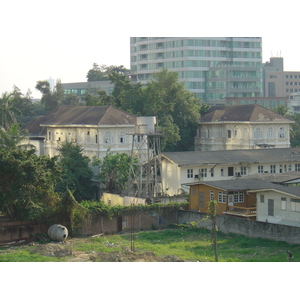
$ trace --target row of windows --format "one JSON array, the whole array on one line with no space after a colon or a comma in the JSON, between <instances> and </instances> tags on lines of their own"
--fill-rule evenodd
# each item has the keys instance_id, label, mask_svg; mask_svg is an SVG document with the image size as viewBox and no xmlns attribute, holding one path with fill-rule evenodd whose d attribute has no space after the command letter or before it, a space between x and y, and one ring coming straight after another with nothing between
<instances>
[{"instance_id":1,"label":"row of windows","mask_svg":"<svg viewBox=\"0 0 300 300\"><path fill-rule=\"evenodd\" d=\"M206 67L227 67L226 62L220 61L195 60L186 60L184 61L173 61L169 62L149 63L143 63L135 65L131 65L131 69L133 73L134 71L147 70L156 70L162 68L170 69L175 68L182 68L193 67L197 68ZM251 67L260 68L261 63L257 62L237 62L230 65L228 65L228 67L232 66L233 67Z\"/></svg>"},{"instance_id":2,"label":"row of windows","mask_svg":"<svg viewBox=\"0 0 300 300\"><path fill-rule=\"evenodd\" d=\"M238 105L253 104L257 104L266 108L270 108L271 107L273 108L277 106L281 106L281 105L285 107L286 106L286 102L283 100L245 100L240 100L238 101L234 100L230 100L225 103L233 106Z\"/></svg>"},{"instance_id":3,"label":"row of windows","mask_svg":"<svg viewBox=\"0 0 300 300\"><path fill-rule=\"evenodd\" d=\"M210 138L222 138L223 136L223 131L221 130L220 130L203 129L199 131L199 137ZM243 137L243 138L247 137L248 133L248 129L246 128L245 128L242 133L237 127L233 130L227 130L227 136L225 136L229 139L234 138L239 138ZM253 137L256 139L263 139L264 137L262 129L260 127L256 127L253 133ZM274 139L275 136L273 127L268 127L266 134L266 138L269 139ZM280 127L278 131L278 138L285 138L286 136L286 132L284 127Z\"/></svg>"},{"instance_id":4,"label":"row of windows","mask_svg":"<svg viewBox=\"0 0 300 300\"><path fill-rule=\"evenodd\" d=\"M292 171L292 166L291 164L285 165L281 165L283 164L277 165L273 164L269 166L258 165L257 168L257 173L283 173ZM207 176L214 177L215 176L215 172L213 168L209 169L205 168L200 168L196 174L194 174L194 169L187 169L187 178L204 178L209 177ZM234 167L221 168L219 172L221 177L226 176L241 176L248 175L247 172L247 167L245 166L241 166L238 171L234 173ZM294 163L294 171L300 171L300 163L296 163L295 165ZM227 172L224 171L226 170Z\"/></svg>"},{"instance_id":5,"label":"row of windows","mask_svg":"<svg viewBox=\"0 0 300 300\"><path fill-rule=\"evenodd\" d=\"M291 200L290 198L290 211L295 212L300 212L300 199L296 199L292 198ZM274 216L274 199L268 199L268 215L273 216ZM285 210L284 211L288 209L287 205L287 201L286 197L281 197L281 210ZM264 195L260 195L260 203L265 203L265 197Z\"/></svg>"},{"instance_id":6,"label":"row of windows","mask_svg":"<svg viewBox=\"0 0 300 300\"><path fill-rule=\"evenodd\" d=\"M299 84L300 86L300 81L298 84L298 81L294 81L296 82L285 82L285 85L298 85Z\"/></svg>"},{"instance_id":7,"label":"row of windows","mask_svg":"<svg viewBox=\"0 0 300 300\"><path fill-rule=\"evenodd\" d=\"M113 144L114 142L114 138L111 132L106 132L103 137L103 143L106 144ZM52 132L50 131L48 131L48 140L51 141L51 140L62 141L63 132L56 132L57 137L52 137ZM126 133L124 132L120 132L118 136L118 143L122 144L126 143ZM87 131L86 134L86 140L89 142L91 142L91 136L90 131ZM94 142L97 143L98 143L98 136L96 133L94 136ZM70 136L71 141L72 140L71 135L72 137L72 133L68 132L68 135L65 136L65 140L68 139L67 136Z\"/></svg>"},{"instance_id":8,"label":"row of windows","mask_svg":"<svg viewBox=\"0 0 300 300\"><path fill-rule=\"evenodd\" d=\"M295 92L300 92L300 89L285 89L285 92L289 93L292 92L292 93ZM291 97L291 99L292 99L292 98Z\"/></svg>"},{"instance_id":9,"label":"row of windows","mask_svg":"<svg viewBox=\"0 0 300 300\"><path fill-rule=\"evenodd\" d=\"M291 78L296 78L294 79L300 78L300 73L299 75L295 74L296 75L285 75L285 77L286 79Z\"/></svg>"},{"instance_id":10,"label":"row of windows","mask_svg":"<svg viewBox=\"0 0 300 300\"><path fill-rule=\"evenodd\" d=\"M228 199L228 203L239 203L244 202L244 192L230 192L228 195L227 192L219 191L218 194L218 202L221 203L227 203L227 199ZM200 192L199 195L199 205L200 207L204 207L205 199L205 192ZM216 200L215 199L215 194L213 190L211 190L210 193L210 201Z\"/></svg>"},{"instance_id":11,"label":"row of windows","mask_svg":"<svg viewBox=\"0 0 300 300\"><path fill-rule=\"evenodd\" d=\"M252 48L261 49L262 46L260 42L239 41L227 40L224 37L224 40L219 40L197 39L185 39L172 41L144 44L140 45L136 47L132 46L132 51L136 51L136 49L142 50L147 49L151 50L152 49L172 48L179 47L193 46L196 47L215 47L238 48ZM163 37L159 38L137 37L133 37L135 38L131 38L131 43L141 42L151 40L160 39L164 39Z\"/></svg>"},{"instance_id":12,"label":"row of windows","mask_svg":"<svg viewBox=\"0 0 300 300\"><path fill-rule=\"evenodd\" d=\"M162 59L166 59L184 57L210 57L243 58L261 58L261 53L259 52L252 52L222 51L200 50L181 50L181 51L159 52L158 53L142 54L136 56L132 56L132 62L148 60Z\"/></svg>"}]
</instances>

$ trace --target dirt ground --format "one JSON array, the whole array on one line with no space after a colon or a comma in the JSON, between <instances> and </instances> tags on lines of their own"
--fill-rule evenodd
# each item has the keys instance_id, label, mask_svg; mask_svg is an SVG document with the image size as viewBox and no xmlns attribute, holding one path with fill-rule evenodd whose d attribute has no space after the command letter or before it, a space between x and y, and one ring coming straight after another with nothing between
<instances>
[{"instance_id":1,"label":"dirt ground","mask_svg":"<svg viewBox=\"0 0 300 300\"><path fill-rule=\"evenodd\" d=\"M70 243L48 243L46 244L39 244L36 249L34 253L39 253L44 256L59 257L67 257L67 262L183 262L185 261L176 256L172 255L161 257L156 256L154 253L150 252L138 253L134 252L129 249L123 249L123 252L118 251L114 251L109 253L101 252L95 252L89 253L78 251L73 250Z\"/></svg>"}]
</instances>

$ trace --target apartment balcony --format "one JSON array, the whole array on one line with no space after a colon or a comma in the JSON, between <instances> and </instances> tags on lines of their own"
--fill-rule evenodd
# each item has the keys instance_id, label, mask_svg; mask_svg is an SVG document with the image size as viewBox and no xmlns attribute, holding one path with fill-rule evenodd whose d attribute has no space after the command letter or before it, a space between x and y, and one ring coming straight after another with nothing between
<instances>
[{"instance_id":1,"label":"apartment balcony","mask_svg":"<svg viewBox=\"0 0 300 300\"><path fill-rule=\"evenodd\" d=\"M232 205L234 206L227 206L227 208L225 212L224 210L224 214L237 216L240 217L255 219L256 217L256 207L246 207L238 206Z\"/></svg>"}]
</instances>

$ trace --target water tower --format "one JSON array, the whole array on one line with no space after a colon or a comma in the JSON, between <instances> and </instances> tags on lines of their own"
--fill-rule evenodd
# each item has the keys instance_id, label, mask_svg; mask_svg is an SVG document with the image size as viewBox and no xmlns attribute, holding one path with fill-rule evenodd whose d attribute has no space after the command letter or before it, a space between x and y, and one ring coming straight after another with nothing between
<instances>
[{"instance_id":1,"label":"water tower","mask_svg":"<svg viewBox=\"0 0 300 300\"><path fill-rule=\"evenodd\" d=\"M134 133L132 133L131 165L130 168L128 186L128 196L143 198L147 198L159 196L162 192L161 171L161 151L160 138L163 134L156 129L156 117L152 116L148 117L137 117L137 122Z\"/></svg>"}]
</instances>

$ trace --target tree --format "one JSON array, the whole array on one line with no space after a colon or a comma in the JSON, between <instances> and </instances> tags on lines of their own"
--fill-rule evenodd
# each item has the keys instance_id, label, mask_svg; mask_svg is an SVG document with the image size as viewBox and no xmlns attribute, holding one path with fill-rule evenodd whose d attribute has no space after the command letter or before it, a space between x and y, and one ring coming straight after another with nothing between
<instances>
[{"instance_id":1,"label":"tree","mask_svg":"<svg viewBox=\"0 0 300 300\"><path fill-rule=\"evenodd\" d=\"M276 113L282 116L286 117L288 114L288 110L284 105L280 105L275 107L274 106L273 111Z\"/></svg>"},{"instance_id":2,"label":"tree","mask_svg":"<svg viewBox=\"0 0 300 300\"><path fill-rule=\"evenodd\" d=\"M218 262L217 245L217 222L216 218L217 214L217 208L216 210L217 205L217 201L215 200L211 200L208 205L208 211L209 217L211 221L211 239L214 252L215 256L215 262Z\"/></svg>"},{"instance_id":3,"label":"tree","mask_svg":"<svg viewBox=\"0 0 300 300\"><path fill-rule=\"evenodd\" d=\"M93 171L89 165L90 159L82 154L83 150L80 145L73 144L72 142L65 142L60 146L58 159L59 157L58 165L62 171L61 181L57 185L56 190L61 194L65 192L67 188L71 190L74 196L77 201L88 200L93 199L94 195L95 187L93 181Z\"/></svg>"},{"instance_id":4,"label":"tree","mask_svg":"<svg viewBox=\"0 0 300 300\"><path fill-rule=\"evenodd\" d=\"M101 68L98 64L94 63L93 64L93 68L89 70L86 77L88 82L95 81L99 81L103 79L105 75L104 69L103 66Z\"/></svg>"},{"instance_id":5,"label":"tree","mask_svg":"<svg viewBox=\"0 0 300 300\"><path fill-rule=\"evenodd\" d=\"M46 220L55 216L55 206L60 199L54 191L55 182L59 176L59 172L56 168L55 159L51 159L45 156L38 157L34 154L35 150L24 151L20 149L0 148L0 211L4 214L14 219L35 221Z\"/></svg>"},{"instance_id":6,"label":"tree","mask_svg":"<svg viewBox=\"0 0 300 300\"><path fill-rule=\"evenodd\" d=\"M11 149L22 148L26 148L26 146L25 145L21 146L19 145L22 141L27 139L25 131L20 131L18 123L14 123L7 131L3 128L0 129L0 148L7 148Z\"/></svg>"},{"instance_id":7,"label":"tree","mask_svg":"<svg viewBox=\"0 0 300 300\"><path fill-rule=\"evenodd\" d=\"M110 82L114 84L114 89L112 93L114 104L115 105L120 108L124 109L122 105L122 99L124 103L124 97L126 97L125 95L129 96L132 90L133 90L133 86L130 81L129 77L124 73L120 72L119 72L114 71L110 72L108 77L109 77Z\"/></svg>"},{"instance_id":8,"label":"tree","mask_svg":"<svg viewBox=\"0 0 300 300\"><path fill-rule=\"evenodd\" d=\"M57 80L56 85L53 91L51 91L49 82L47 81L38 81L35 88L41 92L42 93L41 102L44 106L46 111L47 112L51 111L58 107L64 100L64 92L62 84L61 84L60 80Z\"/></svg>"},{"instance_id":9,"label":"tree","mask_svg":"<svg viewBox=\"0 0 300 300\"><path fill-rule=\"evenodd\" d=\"M165 150L174 151L180 151L191 150L194 146L194 137L196 133L196 122L199 117L200 103L199 99L195 98L195 96L185 88L183 83L178 83L178 74L175 72L169 72L165 69L153 74L154 79L150 81L150 82L145 89L147 97L144 98L145 103L143 113L147 113L157 116L159 120L166 116L170 115L172 118L174 123L179 129L179 133L180 139L174 140L176 142L176 146L172 146L167 144Z\"/></svg>"},{"instance_id":10,"label":"tree","mask_svg":"<svg viewBox=\"0 0 300 300\"><path fill-rule=\"evenodd\" d=\"M107 96L105 91L102 90L100 90L95 93L95 94L86 93L82 98L84 102L85 101L87 106L101 106L110 105L112 101L112 97L111 96Z\"/></svg>"},{"instance_id":11,"label":"tree","mask_svg":"<svg viewBox=\"0 0 300 300\"><path fill-rule=\"evenodd\" d=\"M93 64L93 68L89 70L86 77L88 82L95 81L108 80L109 78L109 74L113 72L120 74L129 74L129 70L124 67L123 65L117 66L112 65L110 66L103 65L99 66L98 64L94 63Z\"/></svg>"},{"instance_id":12,"label":"tree","mask_svg":"<svg viewBox=\"0 0 300 300\"><path fill-rule=\"evenodd\" d=\"M16 115L20 115L21 114L20 110L16 108L13 104L13 99L14 95L13 93L9 94L10 93L5 92L0 99L0 106L1 104L0 111L1 125L6 131L10 128L12 124L17 122L16 117Z\"/></svg>"},{"instance_id":13,"label":"tree","mask_svg":"<svg viewBox=\"0 0 300 300\"><path fill-rule=\"evenodd\" d=\"M109 150L103 160L94 160L94 165L98 165L100 167L100 171L98 177L109 193L121 193L125 187L128 180L131 159L129 155L125 153L116 153Z\"/></svg>"},{"instance_id":14,"label":"tree","mask_svg":"<svg viewBox=\"0 0 300 300\"><path fill-rule=\"evenodd\" d=\"M199 112L201 108L199 99L195 98L194 95L184 88L184 84L178 82L178 74L175 72L170 72L163 70L153 74L154 78L150 81L146 87L142 87L140 84L132 85L129 78L125 75L114 72L110 73L109 77L111 81L115 86L113 93L114 103L117 107L137 115L150 116L156 116L158 119L158 125L166 132L162 140L162 144L165 151L181 151L194 149L194 137L196 133L196 122L199 117Z\"/></svg>"}]
</instances>

